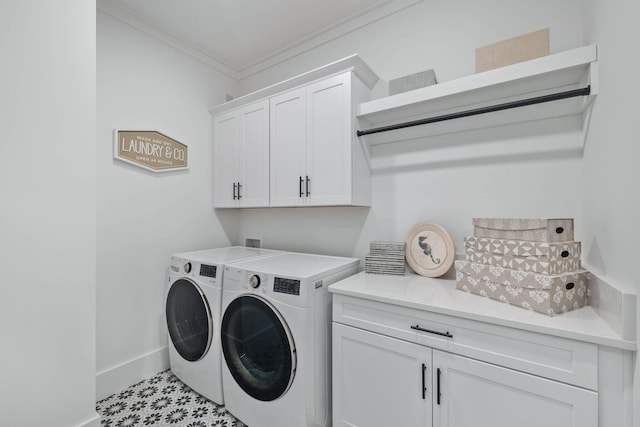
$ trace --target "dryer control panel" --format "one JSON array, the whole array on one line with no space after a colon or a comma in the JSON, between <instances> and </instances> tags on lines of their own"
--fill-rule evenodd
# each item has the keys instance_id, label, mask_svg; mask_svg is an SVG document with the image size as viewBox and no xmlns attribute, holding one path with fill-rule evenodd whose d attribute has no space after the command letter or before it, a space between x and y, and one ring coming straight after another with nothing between
<instances>
[{"instance_id":1,"label":"dryer control panel","mask_svg":"<svg viewBox=\"0 0 640 427\"><path fill-rule=\"evenodd\" d=\"M274 282L273 291L276 292L293 295L300 295L300 280L283 278L279 277L275 277Z\"/></svg>"},{"instance_id":2,"label":"dryer control panel","mask_svg":"<svg viewBox=\"0 0 640 427\"><path fill-rule=\"evenodd\" d=\"M217 270L217 266L213 265L201 264L200 267L200 276L214 278L216 278Z\"/></svg>"}]
</instances>

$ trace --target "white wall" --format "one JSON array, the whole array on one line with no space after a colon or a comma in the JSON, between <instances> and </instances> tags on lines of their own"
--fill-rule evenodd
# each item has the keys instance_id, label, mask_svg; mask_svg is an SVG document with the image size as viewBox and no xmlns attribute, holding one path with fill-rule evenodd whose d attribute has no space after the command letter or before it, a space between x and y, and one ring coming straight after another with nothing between
<instances>
[{"instance_id":1,"label":"white wall","mask_svg":"<svg viewBox=\"0 0 640 427\"><path fill-rule=\"evenodd\" d=\"M163 315L165 285L170 255L177 252L229 245L228 233L235 236L238 231L233 212L214 212L212 205L212 120L207 110L221 101L226 93L234 93L237 82L99 10L97 24L97 174L97 346L98 398L103 397L158 371L167 368L166 331ZM114 160L112 156L112 133L115 128L160 131L188 146L189 171L157 174Z\"/></svg>"},{"instance_id":2,"label":"white wall","mask_svg":"<svg viewBox=\"0 0 640 427\"><path fill-rule=\"evenodd\" d=\"M585 188L584 201L585 237L583 246L589 266L609 281L619 286L633 289L640 295L640 283L637 272L638 259L636 246L640 238L638 223L640 216L640 193L637 186L640 181L640 169L637 164L640 157L638 106L638 71L640 67L640 56L637 52L640 44L640 28L637 23L637 18L640 14L640 3L632 0L619 0L609 1L589 0L587 4L587 41L598 43L600 92L592 116L584 157L584 176ZM640 426L640 367L636 358L634 385L634 425ZM637 332L640 343L640 317L638 317ZM637 312L640 313L640 297Z\"/></svg>"},{"instance_id":3,"label":"white wall","mask_svg":"<svg viewBox=\"0 0 640 427\"><path fill-rule=\"evenodd\" d=\"M582 45L582 0L565 0L561 1L545 0L536 1L488 0L479 1L467 0L450 1L442 0L422 0L417 4L322 45L310 51L239 81L239 96L347 56L356 53L383 79L387 81L398 77L433 68L439 81L442 82L475 73L475 48L525 33L549 27L552 53L563 51Z\"/></svg>"},{"instance_id":4,"label":"white wall","mask_svg":"<svg viewBox=\"0 0 640 427\"><path fill-rule=\"evenodd\" d=\"M261 236L265 247L365 257L370 240L386 239L403 241L412 225L422 221L435 221L449 230L460 252L463 236L472 234L471 218L484 216L509 217L572 217L576 219L578 238L582 237L582 163L580 150L566 148L581 146L582 123L575 117L440 136L414 141L374 146L373 153L373 204L371 208L320 208L245 210L240 212L240 243L246 237ZM513 2L505 0L448 2L437 0L426 0L240 82L243 93L354 53L358 54L385 80L434 67L440 82L474 73L475 48L530 31L550 27L552 52L583 46L582 1ZM535 155L522 154L536 146ZM515 152L508 155L501 154L515 147Z\"/></svg>"},{"instance_id":5,"label":"white wall","mask_svg":"<svg viewBox=\"0 0 640 427\"><path fill-rule=\"evenodd\" d=\"M621 289L640 293L640 282L637 277L637 243L640 239L639 158L638 82L640 33L636 17L640 15L640 3L631 0L515 2L493 0L489 2L426 0L417 5L239 82L242 94L357 52L385 80L434 67L440 82L473 73L473 48L543 27L551 27L551 53L593 43L598 43L599 67L599 93L589 124L584 152L560 151L491 159L495 146L501 144L574 144L582 138L581 124L568 119L456 134L374 148L373 204L372 208L339 208L241 211L240 238L262 236L264 246L363 257L370 239L403 239L410 225L422 220L436 221L449 228L459 249L463 235L471 234L470 220L472 216L518 216L533 217L568 216L576 218L576 238L583 242L583 258L590 268ZM633 383L633 422L640 427L640 365L636 356ZM640 315L636 329L640 343ZM531 190L526 193L517 191L525 186Z\"/></svg>"},{"instance_id":6,"label":"white wall","mask_svg":"<svg viewBox=\"0 0 640 427\"><path fill-rule=\"evenodd\" d=\"M0 425L43 425L55 427L67 427L96 421L95 404L95 162L95 2L86 0L42 1L0 1L0 54L3 58L0 87L0 144L2 203L0 211L0 261L3 282L0 288Z\"/></svg>"}]
</instances>

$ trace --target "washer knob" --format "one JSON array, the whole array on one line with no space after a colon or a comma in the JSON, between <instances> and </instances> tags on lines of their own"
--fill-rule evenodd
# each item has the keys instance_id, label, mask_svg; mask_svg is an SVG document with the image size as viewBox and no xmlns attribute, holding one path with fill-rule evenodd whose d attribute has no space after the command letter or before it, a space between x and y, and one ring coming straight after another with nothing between
<instances>
[{"instance_id":1,"label":"washer knob","mask_svg":"<svg viewBox=\"0 0 640 427\"><path fill-rule=\"evenodd\" d=\"M257 275L252 275L249 281L250 286L255 289L256 287L257 289L260 285L260 277Z\"/></svg>"},{"instance_id":2,"label":"washer knob","mask_svg":"<svg viewBox=\"0 0 640 427\"><path fill-rule=\"evenodd\" d=\"M192 266L190 262L188 262L184 264L183 268L186 273L190 273L192 269Z\"/></svg>"}]
</instances>

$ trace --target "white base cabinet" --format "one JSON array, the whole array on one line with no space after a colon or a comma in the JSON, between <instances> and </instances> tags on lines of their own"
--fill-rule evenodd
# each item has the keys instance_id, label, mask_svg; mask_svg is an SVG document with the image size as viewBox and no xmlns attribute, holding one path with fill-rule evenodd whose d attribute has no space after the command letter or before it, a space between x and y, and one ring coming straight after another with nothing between
<instances>
[{"instance_id":1,"label":"white base cabinet","mask_svg":"<svg viewBox=\"0 0 640 427\"><path fill-rule=\"evenodd\" d=\"M349 427L430 426L432 417L432 378L431 350L419 345L333 322L333 426Z\"/></svg>"},{"instance_id":2,"label":"white base cabinet","mask_svg":"<svg viewBox=\"0 0 640 427\"><path fill-rule=\"evenodd\" d=\"M333 425L344 427L432 426L443 427L528 427L551 426L574 427L599 427L598 362L598 350L596 345L431 313L340 295L334 295L332 332L333 358Z\"/></svg>"},{"instance_id":3,"label":"white base cabinet","mask_svg":"<svg viewBox=\"0 0 640 427\"><path fill-rule=\"evenodd\" d=\"M420 427L434 426L453 427L483 426L500 427L527 427L552 426L575 427L598 427L598 396L595 392L461 356L344 325L333 323L333 342L334 426L365 427L411 426Z\"/></svg>"},{"instance_id":4,"label":"white base cabinet","mask_svg":"<svg viewBox=\"0 0 640 427\"><path fill-rule=\"evenodd\" d=\"M435 372L433 385L434 397L433 425L451 427L483 426L500 427L529 427L552 426L581 427L598 427L598 395L594 392L565 384L442 351L433 350L433 367Z\"/></svg>"}]
</instances>

